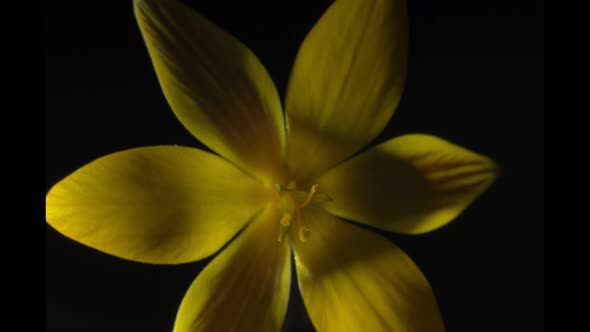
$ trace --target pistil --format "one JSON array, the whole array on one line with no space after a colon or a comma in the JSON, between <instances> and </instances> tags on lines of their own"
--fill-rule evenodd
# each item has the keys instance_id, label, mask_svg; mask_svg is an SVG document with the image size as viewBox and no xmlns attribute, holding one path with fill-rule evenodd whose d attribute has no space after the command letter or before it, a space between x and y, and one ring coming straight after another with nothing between
<instances>
[{"instance_id":1,"label":"pistil","mask_svg":"<svg viewBox=\"0 0 590 332\"><path fill-rule=\"evenodd\" d=\"M287 187L279 184L276 185L278 197L277 207L284 213L280 221L280 230L278 238L278 242L282 242L288 233L294 218L298 223L299 238L301 242L305 242L307 239L310 231L305 222L305 218L303 210L311 204L317 196L319 188L319 184L314 184L307 193L296 190L295 182L290 182ZM330 200L326 194L321 196L325 196L323 200Z\"/></svg>"}]
</instances>

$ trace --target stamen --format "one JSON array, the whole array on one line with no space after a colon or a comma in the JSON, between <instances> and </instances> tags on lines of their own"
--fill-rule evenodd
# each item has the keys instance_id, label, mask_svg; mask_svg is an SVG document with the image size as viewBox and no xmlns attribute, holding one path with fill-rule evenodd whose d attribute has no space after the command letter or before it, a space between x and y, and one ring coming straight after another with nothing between
<instances>
[{"instance_id":1,"label":"stamen","mask_svg":"<svg viewBox=\"0 0 590 332\"><path fill-rule=\"evenodd\" d=\"M303 204L300 205L301 210L302 209L308 206L314 198L316 196L319 186L318 184L314 184L311 188L306 200Z\"/></svg>"},{"instance_id":2,"label":"stamen","mask_svg":"<svg viewBox=\"0 0 590 332\"><path fill-rule=\"evenodd\" d=\"M281 225L278 240L278 242L282 242L286 236L290 228L292 219L292 214L288 213L285 213L282 218L280 222Z\"/></svg>"},{"instance_id":3,"label":"stamen","mask_svg":"<svg viewBox=\"0 0 590 332\"><path fill-rule=\"evenodd\" d=\"M301 242L306 242L308 238L310 231L306 224L303 210L311 204L315 200L320 202L331 201L330 197L322 193L318 193L319 189L319 185L315 183L307 194L303 191L297 191L295 182L291 181L286 187L280 184L275 184L278 196L277 206L283 213L280 223L280 230L277 241L282 242L288 233L294 218L298 221L298 234Z\"/></svg>"},{"instance_id":4,"label":"stamen","mask_svg":"<svg viewBox=\"0 0 590 332\"><path fill-rule=\"evenodd\" d=\"M306 242L310 231L306 226L304 216L301 210L297 210L299 225L299 237L301 242Z\"/></svg>"}]
</instances>

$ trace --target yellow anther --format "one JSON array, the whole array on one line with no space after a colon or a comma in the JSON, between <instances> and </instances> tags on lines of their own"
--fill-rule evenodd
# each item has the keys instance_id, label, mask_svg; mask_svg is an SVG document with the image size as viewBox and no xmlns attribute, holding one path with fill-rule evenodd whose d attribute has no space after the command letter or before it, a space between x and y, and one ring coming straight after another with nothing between
<instances>
[{"instance_id":1,"label":"yellow anther","mask_svg":"<svg viewBox=\"0 0 590 332\"><path fill-rule=\"evenodd\" d=\"M278 239L278 242L282 242L287 234L290 228L293 216L289 213L285 213L282 218L280 222L281 226L280 227L280 231Z\"/></svg>"},{"instance_id":2,"label":"yellow anther","mask_svg":"<svg viewBox=\"0 0 590 332\"><path fill-rule=\"evenodd\" d=\"M303 204L300 205L301 210L302 209L308 206L312 201L316 195L319 188L319 186L318 184L314 184L311 188L306 200Z\"/></svg>"},{"instance_id":3,"label":"yellow anther","mask_svg":"<svg viewBox=\"0 0 590 332\"><path fill-rule=\"evenodd\" d=\"M281 225L285 227L289 227L291 224L292 219L292 215L288 213L284 214L280 222Z\"/></svg>"}]
</instances>

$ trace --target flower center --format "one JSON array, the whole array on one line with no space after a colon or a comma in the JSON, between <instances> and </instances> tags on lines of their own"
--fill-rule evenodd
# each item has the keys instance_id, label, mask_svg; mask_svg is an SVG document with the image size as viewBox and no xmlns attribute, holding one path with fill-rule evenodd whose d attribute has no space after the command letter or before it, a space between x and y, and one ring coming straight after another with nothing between
<instances>
[{"instance_id":1,"label":"flower center","mask_svg":"<svg viewBox=\"0 0 590 332\"><path fill-rule=\"evenodd\" d=\"M302 242L306 241L310 231L306 225L303 210L307 207L317 198L318 201L329 200L331 199L325 194L318 196L319 185L315 184L311 187L309 192L301 191L296 190L296 186L294 182L290 182L287 187L280 184L275 184L278 194L277 203L277 207L282 213L282 217L280 221L280 230L278 238L278 242L282 242L287 235L293 221L297 221L299 229L299 238Z\"/></svg>"}]
</instances>

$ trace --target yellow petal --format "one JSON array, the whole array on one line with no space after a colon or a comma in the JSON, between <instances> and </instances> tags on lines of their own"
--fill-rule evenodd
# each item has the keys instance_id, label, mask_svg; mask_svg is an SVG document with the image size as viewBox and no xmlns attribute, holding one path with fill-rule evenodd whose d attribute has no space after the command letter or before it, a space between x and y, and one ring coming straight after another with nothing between
<instances>
[{"instance_id":1,"label":"yellow petal","mask_svg":"<svg viewBox=\"0 0 590 332\"><path fill-rule=\"evenodd\" d=\"M51 188L46 197L46 220L55 229L69 238L101 251L123 258L148 263L173 264L194 261L214 253L245 225L264 205L266 192L260 184L215 155L196 149L174 146L158 146L133 149L105 156L82 167Z\"/></svg>"},{"instance_id":2,"label":"yellow petal","mask_svg":"<svg viewBox=\"0 0 590 332\"><path fill-rule=\"evenodd\" d=\"M381 236L338 219L319 209L308 213L309 236L307 242L293 241L299 285L305 306L317 331L366 331L377 332L381 331L432 332L445 331L435 297L428 282L419 269L402 250Z\"/></svg>"},{"instance_id":3,"label":"yellow petal","mask_svg":"<svg viewBox=\"0 0 590 332\"><path fill-rule=\"evenodd\" d=\"M177 0L134 0L135 14L162 88L170 106L183 125L196 137L210 148L245 170L268 182L273 182L267 178L279 164L284 145L284 127L280 101L274 85L266 70L254 54L243 44Z\"/></svg>"},{"instance_id":4,"label":"yellow petal","mask_svg":"<svg viewBox=\"0 0 590 332\"><path fill-rule=\"evenodd\" d=\"M287 129L288 135L287 158L290 169L298 180L303 180L335 165L367 144L386 126L398 104L402 93L406 72L407 44L406 0L336 0L305 39L296 58L288 87L286 99Z\"/></svg>"},{"instance_id":5,"label":"yellow petal","mask_svg":"<svg viewBox=\"0 0 590 332\"><path fill-rule=\"evenodd\" d=\"M317 181L324 192L333 198L324 206L333 214L390 231L412 234L424 233L439 228L452 220L493 183L497 173L497 167L492 160L436 137L419 134L403 136L390 140L354 157L324 174Z\"/></svg>"},{"instance_id":6,"label":"yellow petal","mask_svg":"<svg viewBox=\"0 0 590 332\"><path fill-rule=\"evenodd\" d=\"M279 243L276 239L279 229L280 216L276 209L266 209L259 217L206 267L191 285L180 306L175 325L174 332L245 331L276 332L280 330L286 311L289 293L290 278L290 248L284 243Z\"/></svg>"}]
</instances>

